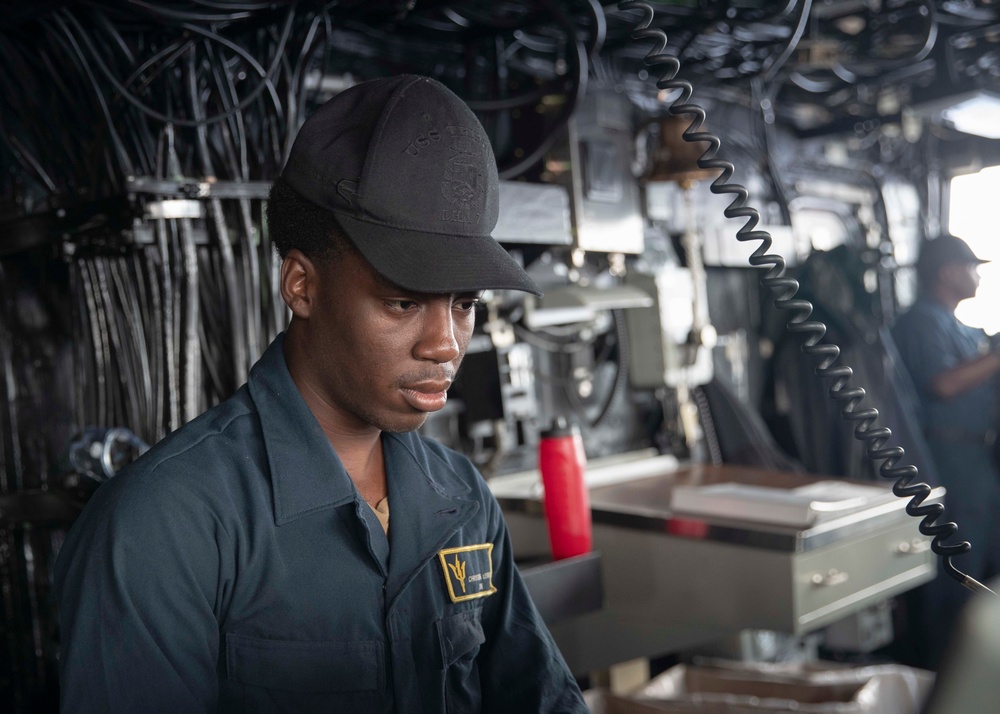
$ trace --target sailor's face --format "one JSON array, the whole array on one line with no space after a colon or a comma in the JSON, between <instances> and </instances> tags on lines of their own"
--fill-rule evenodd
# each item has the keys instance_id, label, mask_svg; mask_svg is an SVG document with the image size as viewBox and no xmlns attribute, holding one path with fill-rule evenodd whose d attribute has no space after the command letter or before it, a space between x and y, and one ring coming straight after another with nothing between
<instances>
[{"instance_id":1,"label":"sailor's face","mask_svg":"<svg viewBox=\"0 0 1000 714\"><path fill-rule=\"evenodd\" d=\"M383 279L357 251L349 251L334 264L320 267L320 293L313 319L317 320L315 358L319 363L326 400L350 420L390 432L410 431L420 427L431 413L445 406L448 390L460 366L473 331L478 294L445 295L409 292Z\"/></svg>"}]
</instances>

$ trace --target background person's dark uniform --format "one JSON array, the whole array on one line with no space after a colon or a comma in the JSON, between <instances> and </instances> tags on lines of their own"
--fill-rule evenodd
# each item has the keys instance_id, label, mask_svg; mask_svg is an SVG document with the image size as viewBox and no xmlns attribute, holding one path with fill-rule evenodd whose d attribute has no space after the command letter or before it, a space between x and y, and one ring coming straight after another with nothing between
<instances>
[{"instance_id":1,"label":"background person's dark uniform","mask_svg":"<svg viewBox=\"0 0 1000 714\"><path fill-rule=\"evenodd\" d=\"M568 669L536 611L513 564L509 538L498 505L474 466L464 457L414 433L382 436L388 474L392 548L372 510L360 497L287 371L280 336L268 349L239 393L155 446L144 458L100 488L65 542L56 577L62 600L64 711L83 712L464 712L582 712L587 711ZM452 603L448 582L460 600L462 584L438 557L443 549L492 544L463 558L466 595L496 592ZM492 584L485 569L492 560Z\"/></svg>"},{"instance_id":2,"label":"background person's dark uniform","mask_svg":"<svg viewBox=\"0 0 1000 714\"><path fill-rule=\"evenodd\" d=\"M941 484L947 491L945 501L946 511L940 522L955 521L959 527L957 536L948 540L949 545L963 539L972 543L972 551L955 558L955 566L982 583L1000 574L1000 475L992 453L997 419L998 379L996 375L978 386L946 399L935 395L931 385L935 378L953 368L981 356L990 346L984 331L963 324L955 316L953 310L925 290L911 308L899 318L893 328L893 336L920 398L922 427ZM935 666L949 638L954 620L970 593L950 577L939 575L938 579L925 588L923 627L927 636L926 666ZM943 255L935 260L947 261L950 257ZM970 261L977 261L969 250Z\"/></svg>"}]
</instances>

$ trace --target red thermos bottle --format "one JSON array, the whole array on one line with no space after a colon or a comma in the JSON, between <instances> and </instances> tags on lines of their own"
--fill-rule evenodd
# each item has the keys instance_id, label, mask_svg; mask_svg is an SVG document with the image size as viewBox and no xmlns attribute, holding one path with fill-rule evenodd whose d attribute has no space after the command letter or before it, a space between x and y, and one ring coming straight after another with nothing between
<instances>
[{"instance_id":1,"label":"red thermos bottle","mask_svg":"<svg viewBox=\"0 0 1000 714\"><path fill-rule=\"evenodd\" d=\"M549 429L542 432L539 450L539 465L544 488L543 505L548 528L553 557L557 560L589 552L592 546L592 529L589 496L584 476L586 461L581 434L576 424L570 425L563 417L558 417Z\"/></svg>"}]
</instances>

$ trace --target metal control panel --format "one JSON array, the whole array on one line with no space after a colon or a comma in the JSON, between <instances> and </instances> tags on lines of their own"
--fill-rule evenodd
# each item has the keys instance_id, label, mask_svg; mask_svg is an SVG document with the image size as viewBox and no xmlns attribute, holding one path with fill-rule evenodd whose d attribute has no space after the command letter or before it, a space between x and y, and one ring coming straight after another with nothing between
<instances>
[{"instance_id":1,"label":"metal control panel","mask_svg":"<svg viewBox=\"0 0 1000 714\"><path fill-rule=\"evenodd\" d=\"M675 485L720 482L802 484L814 479L804 475L733 467L689 466L602 484L628 468L638 471L635 463L594 463L590 470L594 549L601 552L605 599L604 609L553 626L552 632L573 671L578 674L634 658L671 654L713 642L747 629L764 629L803 635L933 579L937 566L927 538L919 534L917 521L906 515L904 498L890 501L806 528L683 516L670 511L670 492ZM518 558L546 549L547 538L538 489L530 485L530 475L497 478L491 485L505 512ZM941 498L940 488L931 498Z\"/></svg>"}]
</instances>

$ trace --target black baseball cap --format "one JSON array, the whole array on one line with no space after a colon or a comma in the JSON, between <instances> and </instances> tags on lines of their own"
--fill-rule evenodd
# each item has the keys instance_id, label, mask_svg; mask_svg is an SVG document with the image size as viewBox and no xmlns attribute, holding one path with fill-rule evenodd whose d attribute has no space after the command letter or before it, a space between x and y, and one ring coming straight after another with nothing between
<instances>
[{"instance_id":1,"label":"black baseball cap","mask_svg":"<svg viewBox=\"0 0 1000 714\"><path fill-rule=\"evenodd\" d=\"M990 261L978 258L965 241L955 236L948 234L943 234L923 244L917 264L918 274L929 277L934 276L939 268L952 264L982 264Z\"/></svg>"},{"instance_id":2,"label":"black baseball cap","mask_svg":"<svg viewBox=\"0 0 1000 714\"><path fill-rule=\"evenodd\" d=\"M436 80L412 74L366 81L337 94L307 119L296 138L281 176L294 190L316 205L332 211L347 237L379 274L405 289L431 293L460 293L491 289L514 289L541 295L539 287L491 236L499 215L499 182L495 159L488 137L475 115L460 98Z\"/></svg>"}]
</instances>

